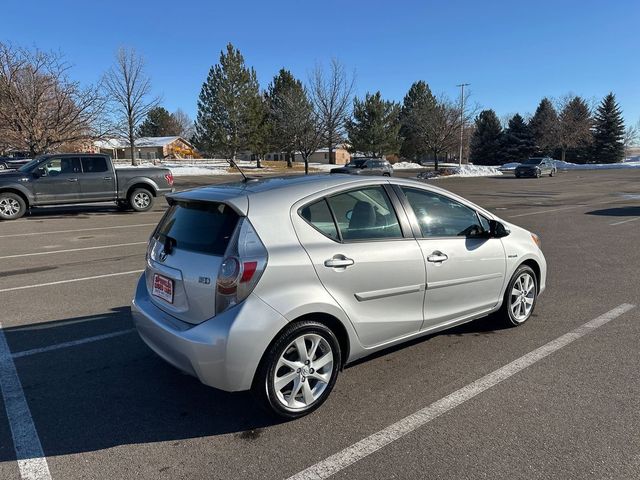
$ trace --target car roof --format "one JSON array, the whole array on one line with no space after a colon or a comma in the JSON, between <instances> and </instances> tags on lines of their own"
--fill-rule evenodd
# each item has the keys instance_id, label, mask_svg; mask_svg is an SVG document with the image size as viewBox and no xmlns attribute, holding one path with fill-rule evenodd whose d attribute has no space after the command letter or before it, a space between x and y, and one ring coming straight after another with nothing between
<instances>
[{"instance_id":1,"label":"car roof","mask_svg":"<svg viewBox=\"0 0 640 480\"><path fill-rule=\"evenodd\" d=\"M316 193L344 186L354 186L378 183L388 183L423 188L455 198L464 203L473 204L467 200L451 192L427 183L411 179L374 176L367 176L363 177L343 174L315 174L307 176L297 175L252 179L247 182L232 182L195 188L168 195L167 197L170 203L181 200L212 202L223 202L232 206L240 213L246 215L249 207L249 203L255 200L258 204L263 200L271 205L275 202L280 205L292 205L300 200Z\"/></svg>"}]
</instances>

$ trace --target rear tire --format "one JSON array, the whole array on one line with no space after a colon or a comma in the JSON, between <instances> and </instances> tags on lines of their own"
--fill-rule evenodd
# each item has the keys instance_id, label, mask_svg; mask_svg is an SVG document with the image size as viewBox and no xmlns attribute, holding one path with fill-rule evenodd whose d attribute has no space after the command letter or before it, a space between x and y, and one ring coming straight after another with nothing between
<instances>
[{"instance_id":1,"label":"rear tire","mask_svg":"<svg viewBox=\"0 0 640 480\"><path fill-rule=\"evenodd\" d=\"M341 354L339 342L334 334L326 325L312 321L301 321L290 324L272 344L264 355L254 378L253 393L264 408L278 416L290 419L301 417L312 412L321 406L328 397L335 384L341 364ZM305 349L301 354L299 347Z\"/></svg>"},{"instance_id":2,"label":"rear tire","mask_svg":"<svg viewBox=\"0 0 640 480\"><path fill-rule=\"evenodd\" d=\"M533 269L526 265L521 265L512 276L509 282L503 298L503 303L498 315L504 326L513 327L521 325L530 318L534 311L537 300L538 288L538 280Z\"/></svg>"},{"instance_id":3,"label":"rear tire","mask_svg":"<svg viewBox=\"0 0 640 480\"><path fill-rule=\"evenodd\" d=\"M20 218L25 214L27 207L25 200L19 195L9 192L0 192L0 220L14 220Z\"/></svg>"},{"instance_id":4,"label":"rear tire","mask_svg":"<svg viewBox=\"0 0 640 480\"><path fill-rule=\"evenodd\" d=\"M128 198L128 202L130 206L133 210L138 212L142 212L150 210L153 206L154 202L154 197L151 191L145 188L136 188L129 194Z\"/></svg>"},{"instance_id":5,"label":"rear tire","mask_svg":"<svg viewBox=\"0 0 640 480\"><path fill-rule=\"evenodd\" d=\"M535 177L537 178L541 178L541 172L540 170L536 170Z\"/></svg>"}]
</instances>

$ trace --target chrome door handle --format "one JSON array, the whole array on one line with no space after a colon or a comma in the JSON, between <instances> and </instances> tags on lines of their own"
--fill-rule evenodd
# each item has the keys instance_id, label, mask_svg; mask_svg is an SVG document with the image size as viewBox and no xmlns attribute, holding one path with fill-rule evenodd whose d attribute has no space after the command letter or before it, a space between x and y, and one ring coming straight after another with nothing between
<instances>
[{"instance_id":1,"label":"chrome door handle","mask_svg":"<svg viewBox=\"0 0 640 480\"><path fill-rule=\"evenodd\" d=\"M77 182L78 180L78 178L67 178L67 181L70 182Z\"/></svg>"},{"instance_id":2,"label":"chrome door handle","mask_svg":"<svg viewBox=\"0 0 640 480\"><path fill-rule=\"evenodd\" d=\"M445 261L448 260L448 256L439 251L434 251L431 255L427 257L427 261L436 263L440 263Z\"/></svg>"},{"instance_id":3,"label":"chrome door handle","mask_svg":"<svg viewBox=\"0 0 640 480\"><path fill-rule=\"evenodd\" d=\"M337 268L345 268L354 264L354 260L346 257L342 255L337 255L332 258L325 260L324 264L326 267Z\"/></svg>"},{"instance_id":4,"label":"chrome door handle","mask_svg":"<svg viewBox=\"0 0 640 480\"><path fill-rule=\"evenodd\" d=\"M107 176L102 178L105 180L110 180L113 178L111 177Z\"/></svg>"}]
</instances>

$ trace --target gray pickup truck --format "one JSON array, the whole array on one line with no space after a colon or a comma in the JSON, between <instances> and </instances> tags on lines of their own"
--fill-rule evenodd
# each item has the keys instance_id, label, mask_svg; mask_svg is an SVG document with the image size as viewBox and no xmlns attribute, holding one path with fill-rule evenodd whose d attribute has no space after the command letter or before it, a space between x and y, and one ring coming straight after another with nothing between
<instances>
[{"instance_id":1,"label":"gray pickup truck","mask_svg":"<svg viewBox=\"0 0 640 480\"><path fill-rule=\"evenodd\" d=\"M19 218L30 208L43 206L103 202L115 202L120 209L132 209L136 211L145 211L152 208L155 197L173 192L173 176L168 168L123 168L115 169L109 156L98 154L58 154L38 157L14 171L0 171L0 220L11 220Z\"/></svg>"}]
</instances>

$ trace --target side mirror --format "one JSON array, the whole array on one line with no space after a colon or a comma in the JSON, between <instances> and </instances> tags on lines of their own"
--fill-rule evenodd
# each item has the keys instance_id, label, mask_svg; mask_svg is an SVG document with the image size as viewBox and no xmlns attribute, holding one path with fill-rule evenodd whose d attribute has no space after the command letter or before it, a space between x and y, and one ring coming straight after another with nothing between
<instances>
[{"instance_id":1,"label":"side mirror","mask_svg":"<svg viewBox=\"0 0 640 480\"><path fill-rule=\"evenodd\" d=\"M508 236L510 232L502 223L495 220L489 220L490 230L490 236L493 238L500 238Z\"/></svg>"}]
</instances>

